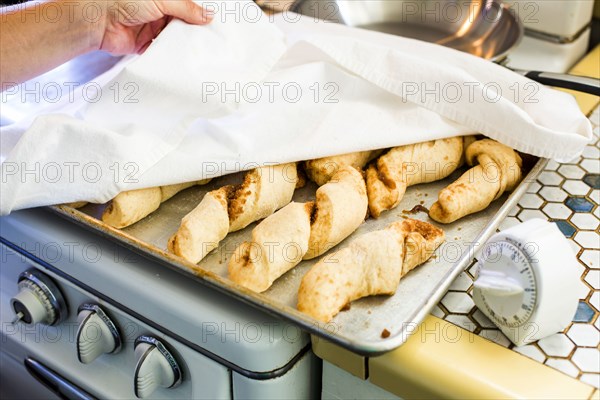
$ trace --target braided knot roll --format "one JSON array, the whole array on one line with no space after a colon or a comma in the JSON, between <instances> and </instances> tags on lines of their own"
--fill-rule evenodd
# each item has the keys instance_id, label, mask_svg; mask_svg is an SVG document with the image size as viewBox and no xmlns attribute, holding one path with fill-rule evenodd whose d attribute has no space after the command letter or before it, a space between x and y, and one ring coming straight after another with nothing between
<instances>
[{"instance_id":1,"label":"braided knot roll","mask_svg":"<svg viewBox=\"0 0 600 400\"><path fill-rule=\"evenodd\" d=\"M377 219L382 212L397 207L401 201L408 186L440 180L448 176L462 164L463 144L463 137L452 137L454 138L442 139L392 148L389 152L383 155L373 164L368 167L366 172L370 214Z\"/></svg>"},{"instance_id":2,"label":"braided knot roll","mask_svg":"<svg viewBox=\"0 0 600 400\"><path fill-rule=\"evenodd\" d=\"M443 223L451 223L465 216L485 209L493 201L497 199L506 191L511 191L518 185L522 178L522 161L518 153L509 147L490 139L483 139L472 143L466 150L466 161L469 166L475 166L466 172L457 180L444 189L440 191L437 202L433 204L430 210L430 217L436 221Z\"/></svg>"}]
</instances>

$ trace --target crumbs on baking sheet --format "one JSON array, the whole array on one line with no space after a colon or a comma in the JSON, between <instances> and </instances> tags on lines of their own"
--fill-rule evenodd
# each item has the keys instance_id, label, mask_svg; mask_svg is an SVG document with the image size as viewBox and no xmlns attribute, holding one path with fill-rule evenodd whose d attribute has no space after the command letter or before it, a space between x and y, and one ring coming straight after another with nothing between
<instances>
[{"instance_id":1,"label":"crumbs on baking sheet","mask_svg":"<svg viewBox=\"0 0 600 400\"><path fill-rule=\"evenodd\" d=\"M368 310L367 313L370 314L372 313L371 310Z\"/></svg>"},{"instance_id":2,"label":"crumbs on baking sheet","mask_svg":"<svg viewBox=\"0 0 600 400\"><path fill-rule=\"evenodd\" d=\"M385 339L388 338L391 334L389 330L385 329L383 329L383 331L381 333L381 338Z\"/></svg>"},{"instance_id":3,"label":"crumbs on baking sheet","mask_svg":"<svg viewBox=\"0 0 600 400\"><path fill-rule=\"evenodd\" d=\"M406 214L418 214L416 213L423 212L429 214L429 210L421 204L417 204L410 210L403 210L403 213Z\"/></svg>"}]
</instances>

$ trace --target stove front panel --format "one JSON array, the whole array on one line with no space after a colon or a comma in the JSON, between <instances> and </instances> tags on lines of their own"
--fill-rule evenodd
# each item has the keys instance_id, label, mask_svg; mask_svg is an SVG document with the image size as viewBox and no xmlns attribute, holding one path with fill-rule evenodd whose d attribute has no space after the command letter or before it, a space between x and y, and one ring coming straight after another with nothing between
<instances>
[{"instance_id":1,"label":"stove front panel","mask_svg":"<svg viewBox=\"0 0 600 400\"><path fill-rule=\"evenodd\" d=\"M159 388L151 398L171 398L186 399L197 398L226 399L231 398L231 372L223 366L167 336L96 297L2 245L0 256L0 296L1 350L4 360L3 365L24 365L25 360L31 359L56 372L67 381L93 396L103 398L135 398L133 379L136 360L134 354L134 340L141 335L150 335L164 342L174 354L183 371L183 380L180 386L170 389ZM15 315L10 304L10 298L17 294L17 281L19 274L33 266L52 278L62 293L67 303L68 317L56 326L15 324L10 323ZM84 303L92 303L100 305L117 326L123 340L122 349L116 354L103 354L89 364L83 364L78 361L76 347L78 307ZM16 385L34 381L21 375L22 381ZM18 387L10 388L19 391Z\"/></svg>"}]
</instances>

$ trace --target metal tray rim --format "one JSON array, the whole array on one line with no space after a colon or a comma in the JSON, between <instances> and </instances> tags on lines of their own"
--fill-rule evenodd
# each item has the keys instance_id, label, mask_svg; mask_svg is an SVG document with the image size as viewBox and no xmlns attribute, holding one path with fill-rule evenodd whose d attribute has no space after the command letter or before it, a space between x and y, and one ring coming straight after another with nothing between
<instances>
[{"instance_id":1,"label":"metal tray rim","mask_svg":"<svg viewBox=\"0 0 600 400\"><path fill-rule=\"evenodd\" d=\"M118 229L107 226L100 221L80 211L64 205L47 207L53 212L66 219L103 236L147 258L228 295L238 299L263 311L297 325L306 331L358 354L366 356L376 356L394 350L403 344L415 329L409 331L408 326L413 326L420 323L440 300L454 280L469 264L477 252L495 231L499 224L508 214L511 209L525 193L529 186L546 166L548 159L540 158L522 181L476 238L472 250L464 253L446 274L443 281L421 308L410 319L399 332L384 341L373 343L368 340L352 339L332 333L328 328L329 324L322 324L293 308L285 305L277 305L264 294L257 293L223 278L212 272L204 270L198 266L156 247L152 249L154 253L143 250L149 245L134 237Z\"/></svg>"}]
</instances>

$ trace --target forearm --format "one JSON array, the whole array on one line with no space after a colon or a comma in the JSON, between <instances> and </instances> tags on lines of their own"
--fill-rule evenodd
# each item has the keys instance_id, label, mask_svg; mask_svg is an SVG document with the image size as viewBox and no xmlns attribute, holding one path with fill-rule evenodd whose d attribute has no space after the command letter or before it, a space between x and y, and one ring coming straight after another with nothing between
<instances>
[{"instance_id":1,"label":"forearm","mask_svg":"<svg viewBox=\"0 0 600 400\"><path fill-rule=\"evenodd\" d=\"M76 56L99 48L105 23L105 1L94 2L83 0L51 0L44 2L33 2L0 9L0 91L34 77L59 65Z\"/></svg>"}]
</instances>

